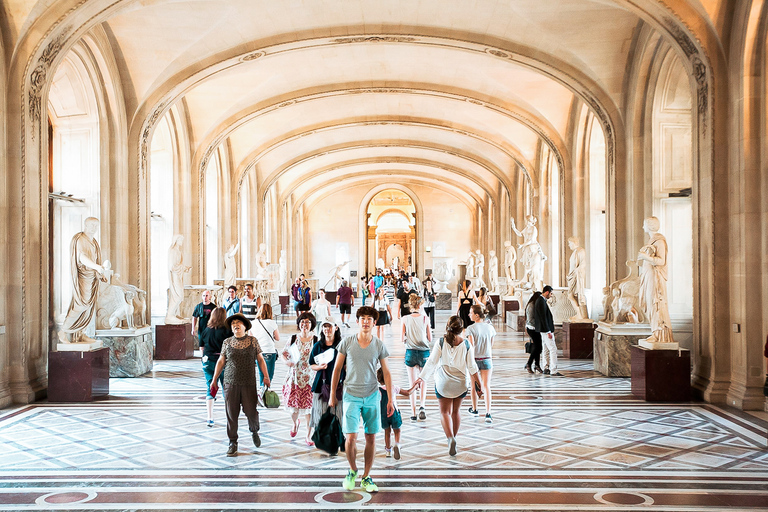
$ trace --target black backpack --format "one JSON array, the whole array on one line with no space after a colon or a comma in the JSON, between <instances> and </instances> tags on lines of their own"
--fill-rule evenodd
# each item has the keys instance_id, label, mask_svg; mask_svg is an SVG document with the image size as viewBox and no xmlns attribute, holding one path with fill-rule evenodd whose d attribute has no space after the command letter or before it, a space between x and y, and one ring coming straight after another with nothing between
<instances>
[{"instance_id":1,"label":"black backpack","mask_svg":"<svg viewBox=\"0 0 768 512\"><path fill-rule=\"evenodd\" d=\"M340 450L344 451L345 438L342 431L342 426L330 406L327 411L322 415L314 432L312 439L318 449L322 450L332 455L336 455Z\"/></svg>"}]
</instances>

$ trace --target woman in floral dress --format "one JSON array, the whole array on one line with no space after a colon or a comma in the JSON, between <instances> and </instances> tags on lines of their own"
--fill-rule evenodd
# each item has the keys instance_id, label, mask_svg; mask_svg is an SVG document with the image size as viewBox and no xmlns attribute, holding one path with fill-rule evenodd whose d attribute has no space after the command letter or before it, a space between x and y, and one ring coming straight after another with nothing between
<instances>
[{"instance_id":1,"label":"woman in floral dress","mask_svg":"<svg viewBox=\"0 0 768 512\"><path fill-rule=\"evenodd\" d=\"M316 318L310 313L306 312L299 315L297 319L297 325L300 330L299 334L294 334L282 352L282 356L289 368L283 388L283 402L290 413L293 421L293 427L289 434L294 438L298 432L300 424L300 414L304 414L307 427L306 444L312 447L311 434L310 415L313 397L311 388L312 380L312 371L309 364L309 358L312 348L317 341L317 337L313 334L316 324Z\"/></svg>"}]
</instances>

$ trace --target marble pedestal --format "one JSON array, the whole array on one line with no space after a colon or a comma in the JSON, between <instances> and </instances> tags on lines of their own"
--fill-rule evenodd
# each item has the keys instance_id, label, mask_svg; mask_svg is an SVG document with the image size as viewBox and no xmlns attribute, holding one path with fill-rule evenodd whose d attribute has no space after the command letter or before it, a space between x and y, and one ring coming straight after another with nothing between
<instances>
[{"instance_id":1,"label":"marble pedestal","mask_svg":"<svg viewBox=\"0 0 768 512\"><path fill-rule=\"evenodd\" d=\"M593 359L593 343L594 333L596 326L590 322L564 322L562 327L563 333L563 357L573 359Z\"/></svg>"},{"instance_id":2,"label":"marble pedestal","mask_svg":"<svg viewBox=\"0 0 768 512\"><path fill-rule=\"evenodd\" d=\"M109 376L114 378L133 377L138 377L152 370L153 364L153 342L152 340L151 327L147 326L139 329L120 329L101 331L96 331L96 338L101 341L109 350L110 367Z\"/></svg>"},{"instance_id":3,"label":"marble pedestal","mask_svg":"<svg viewBox=\"0 0 768 512\"><path fill-rule=\"evenodd\" d=\"M501 299L501 306L500 313L504 314L505 318L507 312L515 312L520 310L520 302L515 298L507 296Z\"/></svg>"},{"instance_id":4,"label":"marble pedestal","mask_svg":"<svg viewBox=\"0 0 768 512\"><path fill-rule=\"evenodd\" d=\"M690 401L691 394L690 379L691 372L690 357L690 350L652 350L636 346L631 346L631 389L633 395L646 401L661 402L683 402Z\"/></svg>"},{"instance_id":5,"label":"marble pedestal","mask_svg":"<svg viewBox=\"0 0 768 512\"><path fill-rule=\"evenodd\" d=\"M279 295L280 313L284 315L291 313L291 296L286 294L284 295Z\"/></svg>"},{"instance_id":6,"label":"marble pedestal","mask_svg":"<svg viewBox=\"0 0 768 512\"><path fill-rule=\"evenodd\" d=\"M182 324L178 325L157 325L156 329L155 350L154 359L161 360L179 360L191 358L196 347L196 338L191 332L192 324Z\"/></svg>"},{"instance_id":7,"label":"marble pedestal","mask_svg":"<svg viewBox=\"0 0 768 512\"><path fill-rule=\"evenodd\" d=\"M631 364L630 347L637 344L639 340L647 337L651 334L650 326L646 324L610 324L603 322L599 322L593 338L593 353L594 369L604 375L611 377L631 377Z\"/></svg>"},{"instance_id":8,"label":"marble pedestal","mask_svg":"<svg viewBox=\"0 0 768 512\"><path fill-rule=\"evenodd\" d=\"M92 351L74 351L50 352L48 360L48 402L89 402L109 396L109 380L110 352L108 348L103 347Z\"/></svg>"},{"instance_id":9,"label":"marble pedestal","mask_svg":"<svg viewBox=\"0 0 768 512\"><path fill-rule=\"evenodd\" d=\"M326 291L326 300L327 300L333 305L337 304L336 303L337 295L337 291ZM318 295L314 294L313 293L313 298Z\"/></svg>"},{"instance_id":10,"label":"marble pedestal","mask_svg":"<svg viewBox=\"0 0 768 512\"><path fill-rule=\"evenodd\" d=\"M435 310L452 310L452 294L449 292L443 292L435 294Z\"/></svg>"},{"instance_id":11,"label":"marble pedestal","mask_svg":"<svg viewBox=\"0 0 768 512\"><path fill-rule=\"evenodd\" d=\"M517 311L506 311L505 316L505 321L507 326L513 330L519 332L525 332L525 315Z\"/></svg>"}]
</instances>

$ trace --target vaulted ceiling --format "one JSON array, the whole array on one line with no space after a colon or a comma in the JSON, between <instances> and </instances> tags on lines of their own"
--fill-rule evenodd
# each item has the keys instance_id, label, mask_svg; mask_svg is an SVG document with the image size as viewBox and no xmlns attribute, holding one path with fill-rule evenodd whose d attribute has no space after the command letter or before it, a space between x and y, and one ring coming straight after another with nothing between
<instances>
[{"instance_id":1,"label":"vaulted ceiling","mask_svg":"<svg viewBox=\"0 0 768 512\"><path fill-rule=\"evenodd\" d=\"M507 190L512 199L518 194L519 178L534 174L537 148L548 146L566 162L570 113L576 97L589 91L614 107L622 102L622 84L637 15L608 0L423 0L291 1L257 0L197 1L149 0L124 4L104 24L123 68L123 81L136 110L134 121L140 123L159 105L183 104L191 131L194 156L191 172L200 173L213 149L225 142L232 159L232 180L236 185L247 172L256 177L262 192L273 186L279 198L310 202L341 182L354 183L356 177L390 176L439 181L480 203Z\"/></svg>"}]
</instances>

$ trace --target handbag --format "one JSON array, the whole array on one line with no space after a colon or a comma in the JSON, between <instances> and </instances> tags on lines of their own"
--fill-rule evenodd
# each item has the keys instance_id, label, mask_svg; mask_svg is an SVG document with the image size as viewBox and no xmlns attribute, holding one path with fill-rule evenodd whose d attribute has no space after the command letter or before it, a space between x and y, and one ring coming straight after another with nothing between
<instances>
[{"instance_id":1,"label":"handbag","mask_svg":"<svg viewBox=\"0 0 768 512\"><path fill-rule=\"evenodd\" d=\"M344 450L345 438L343 434L341 425L334 412L335 408L329 407L319 420L318 424L312 437L312 440L317 448L327 452L331 455L336 455L339 450Z\"/></svg>"},{"instance_id":2,"label":"handbag","mask_svg":"<svg viewBox=\"0 0 768 512\"><path fill-rule=\"evenodd\" d=\"M266 387L262 394L262 399L266 408L280 408L280 400L279 395L275 392L267 388Z\"/></svg>"},{"instance_id":3,"label":"handbag","mask_svg":"<svg viewBox=\"0 0 768 512\"><path fill-rule=\"evenodd\" d=\"M529 341L525 343L525 353L530 354L532 353L533 345L534 344L530 341Z\"/></svg>"}]
</instances>

